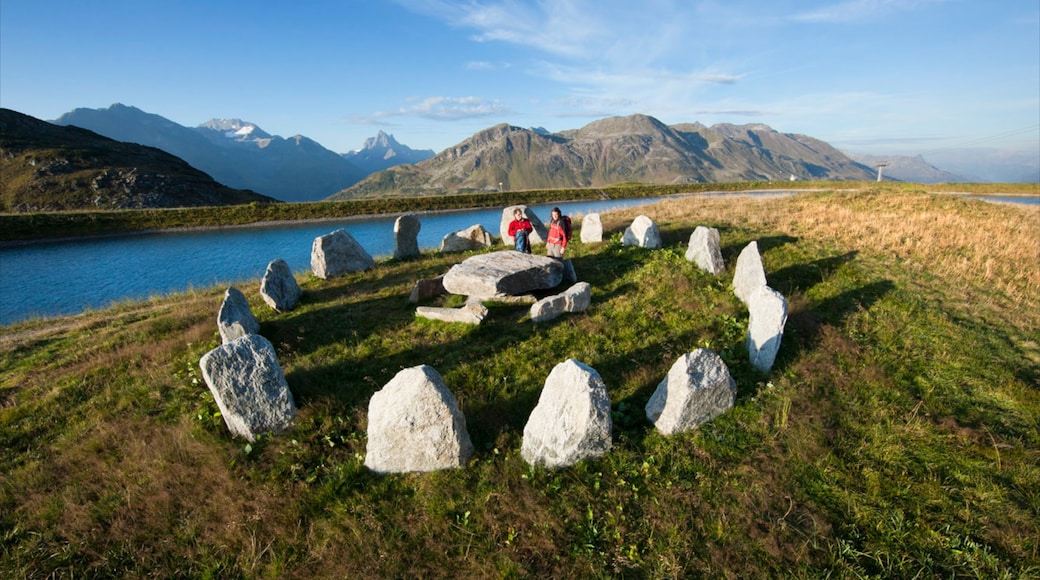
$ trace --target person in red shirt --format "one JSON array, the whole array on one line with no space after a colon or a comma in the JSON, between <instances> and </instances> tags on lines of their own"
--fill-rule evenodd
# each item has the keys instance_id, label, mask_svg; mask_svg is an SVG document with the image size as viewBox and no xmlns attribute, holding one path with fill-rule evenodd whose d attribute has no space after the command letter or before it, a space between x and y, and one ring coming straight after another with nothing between
<instances>
[{"instance_id":1,"label":"person in red shirt","mask_svg":"<svg viewBox=\"0 0 1040 580\"><path fill-rule=\"evenodd\" d=\"M524 253L531 253L531 248L528 236L533 230L533 226L529 219L525 217L521 209L518 208L514 210L514 220L509 224L508 231L508 235L514 237L515 243L515 250Z\"/></svg>"},{"instance_id":2,"label":"person in red shirt","mask_svg":"<svg viewBox=\"0 0 1040 580\"><path fill-rule=\"evenodd\" d=\"M551 220L549 225L546 243L547 255L554 258L562 259L565 250L571 236L571 221L568 216L564 216L558 207L554 207L551 211Z\"/></svg>"}]
</instances>

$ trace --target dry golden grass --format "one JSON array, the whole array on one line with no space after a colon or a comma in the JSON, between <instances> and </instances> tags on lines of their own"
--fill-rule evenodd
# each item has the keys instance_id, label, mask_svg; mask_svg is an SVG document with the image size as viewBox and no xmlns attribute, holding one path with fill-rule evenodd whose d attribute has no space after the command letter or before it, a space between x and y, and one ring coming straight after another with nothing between
<instances>
[{"instance_id":1,"label":"dry golden grass","mask_svg":"<svg viewBox=\"0 0 1040 580\"><path fill-rule=\"evenodd\" d=\"M751 229L765 229L800 238L814 239L843 249L874 255L917 274L941 280L946 300L955 300L975 311L972 305L981 304L1024 331L1040 329L1040 205L1000 204L945 194L928 194L880 188L862 191L812 194L780 198L741 196L712 197L694 196L660 202L652 206L612 213L604 228L617 230L638 213L650 214L657 223L733 224Z\"/></svg>"}]
</instances>

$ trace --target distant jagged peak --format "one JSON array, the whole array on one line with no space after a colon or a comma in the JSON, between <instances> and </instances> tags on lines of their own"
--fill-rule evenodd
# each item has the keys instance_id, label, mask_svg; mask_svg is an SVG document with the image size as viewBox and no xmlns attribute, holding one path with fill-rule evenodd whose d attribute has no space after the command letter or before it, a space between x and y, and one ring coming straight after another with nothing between
<instances>
[{"instance_id":1,"label":"distant jagged peak","mask_svg":"<svg viewBox=\"0 0 1040 580\"><path fill-rule=\"evenodd\" d=\"M392 134L388 134L381 130L379 130L376 136L366 139L361 150L369 150L378 149L380 150L391 149L395 147L400 147L400 145L394 138Z\"/></svg>"}]
</instances>

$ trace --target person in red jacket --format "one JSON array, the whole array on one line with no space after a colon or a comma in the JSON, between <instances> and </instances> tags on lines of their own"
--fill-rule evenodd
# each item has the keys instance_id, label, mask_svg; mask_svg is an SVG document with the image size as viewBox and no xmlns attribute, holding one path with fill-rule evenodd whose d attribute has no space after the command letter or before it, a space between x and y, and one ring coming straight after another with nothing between
<instances>
[{"instance_id":1,"label":"person in red jacket","mask_svg":"<svg viewBox=\"0 0 1040 580\"><path fill-rule=\"evenodd\" d=\"M551 220L549 225L546 243L547 255L554 258L562 259L567 245L571 237L571 221L569 217L564 215L558 207L554 207L551 211Z\"/></svg>"},{"instance_id":2,"label":"person in red jacket","mask_svg":"<svg viewBox=\"0 0 1040 580\"><path fill-rule=\"evenodd\" d=\"M529 219L525 217L521 209L519 208L514 210L514 220L508 225L508 235L514 237L515 243L515 250L524 253L531 253L531 248L528 236L533 230L533 226Z\"/></svg>"}]
</instances>

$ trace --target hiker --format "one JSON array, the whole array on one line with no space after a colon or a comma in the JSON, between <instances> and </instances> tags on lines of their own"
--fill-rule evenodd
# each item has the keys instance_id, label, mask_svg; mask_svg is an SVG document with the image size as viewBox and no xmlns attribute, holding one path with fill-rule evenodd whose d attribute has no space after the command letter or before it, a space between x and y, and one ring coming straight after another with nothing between
<instances>
[{"instance_id":1,"label":"hiker","mask_svg":"<svg viewBox=\"0 0 1040 580\"><path fill-rule=\"evenodd\" d=\"M507 233L515 238L515 250L519 252L531 254L531 248L528 236L533 230L533 225L526 217L521 209L518 208L514 210L514 219L509 225Z\"/></svg>"},{"instance_id":2,"label":"hiker","mask_svg":"<svg viewBox=\"0 0 1040 580\"><path fill-rule=\"evenodd\" d=\"M571 221L569 216L562 215L561 211L557 206L551 209L551 220L549 225L546 243L547 255L554 258L562 259L566 247L571 237Z\"/></svg>"}]
</instances>

